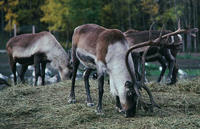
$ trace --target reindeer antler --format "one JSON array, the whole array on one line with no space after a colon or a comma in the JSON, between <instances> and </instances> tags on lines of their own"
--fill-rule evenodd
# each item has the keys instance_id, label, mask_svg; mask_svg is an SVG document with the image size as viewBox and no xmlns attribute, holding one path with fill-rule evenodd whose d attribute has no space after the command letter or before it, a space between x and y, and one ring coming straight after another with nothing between
<instances>
[{"instance_id":1,"label":"reindeer antler","mask_svg":"<svg viewBox=\"0 0 200 129\"><path fill-rule=\"evenodd\" d=\"M151 42L152 38L151 40L152 33L151 32L152 28L155 23L156 22L153 22L150 27L149 30L149 39Z\"/></svg>"},{"instance_id":2,"label":"reindeer antler","mask_svg":"<svg viewBox=\"0 0 200 129\"><path fill-rule=\"evenodd\" d=\"M192 33L198 32L198 28L188 29L189 30L183 29L180 28L180 24L179 22L178 29L176 31L166 34L162 36L163 26L159 37L152 41L152 40L147 41L139 44L133 45L135 46L130 47L126 54L125 61L128 71L131 76L133 83L135 82L134 87L136 93L140 101L145 104L146 103L142 100L141 95L139 91L139 88L140 88L143 87L141 88L145 89L149 96L152 107L153 106L160 108L155 102L152 95L150 90L147 86L143 85L141 85L138 89L139 84L136 80L136 77L133 75L135 75L135 71L134 70L132 74L128 61L128 57L130 53L132 50L146 46L159 46L161 40L170 36L173 36L178 34L187 33L189 32ZM171 45L170 43L169 47ZM166 45L168 45L167 43Z\"/></svg>"},{"instance_id":3,"label":"reindeer antler","mask_svg":"<svg viewBox=\"0 0 200 129\"><path fill-rule=\"evenodd\" d=\"M178 30L164 35L159 37L160 38L156 38L156 39L152 41L148 41L134 45L135 46L130 47L128 51L127 52L128 54L134 49L140 48L146 46L156 46L161 45L159 43L161 42L159 41L170 36L173 36L178 34L187 33L194 33L198 32L198 28L194 28L192 29L187 29L189 30L183 29L178 29ZM168 45L166 44L165 44L166 46Z\"/></svg>"}]
</instances>

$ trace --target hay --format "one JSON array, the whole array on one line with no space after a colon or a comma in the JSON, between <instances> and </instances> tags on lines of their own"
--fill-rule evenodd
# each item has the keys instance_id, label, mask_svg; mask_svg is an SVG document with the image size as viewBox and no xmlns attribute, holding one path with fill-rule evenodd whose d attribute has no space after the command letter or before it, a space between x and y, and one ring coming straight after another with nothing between
<instances>
[{"instance_id":1,"label":"hay","mask_svg":"<svg viewBox=\"0 0 200 129\"><path fill-rule=\"evenodd\" d=\"M95 111L96 107L87 107L85 103L86 98L83 80L76 81L76 94L77 104L68 104L67 101L70 89L71 83L70 81L61 82L56 84L44 86L39 86L35 87L27 85L19 85L6 88L0 91L0 128L4 129L13 128L11 129L26 128L35 128L40 129L53 128L75 128L80 129L84 128L99 129L99 128L104 129L110 128L119 129L124 128L122 129L135 128L140 129L171 128L200 128L200 78L196 78L190 81L183 80L172 86L168 86L163 84L152 83L148 85L152 91L155 99L162 109L155 109L153 113L146 113L142 110L139 110L134 118L126 118L115 110L115 101L109 92L109 87L106 82L104 95L103 98L103 107L104 115L96 115ZM97 82L91 79L91 94L96 105L98 96L97 87Z\"/></svg>"}]
</instances>

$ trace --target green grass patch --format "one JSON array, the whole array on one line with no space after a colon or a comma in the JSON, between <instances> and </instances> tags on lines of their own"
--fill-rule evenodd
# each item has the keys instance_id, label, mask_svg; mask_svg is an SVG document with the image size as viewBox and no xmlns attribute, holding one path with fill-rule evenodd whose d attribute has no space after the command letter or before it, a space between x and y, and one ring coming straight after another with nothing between
<instances>
[{"instance_id":1,"label":"green grass patch","mask_svg":"<svg viewBox=\"0 0 200 129\"><path fill-rule=\"evenodd\" d=\"M200 69L185 69L183 70L187 75L189 77L200 76ZM151 77L152 76L159 76L160 74L162 72L157 69L153 69L155 70L148 70L147 72L147 76ZM166 76L168 73L168 68L165 73Z\"/></svg>"},{"instance_id":2,"label":"green grass patch","mask_svg":"<svg viewBox=\"0 0 200 129\"><path fill-rule=\"evenodd\" d=\"M160 66L158 65L149 63L148 66L145 67L146 71L146 75L149 77L154 76L159 76L161 72L159 69ZM187 76L200 76L200 69L183 69L184 72L186 72ZM167 75L169 71L167 67L165 74L166 75Z\"/></svg>"},{"instance_id":3,"label":"green grass patch","mask_svg":"<svg viewBox=\"0 0 200 129\"><path fill-rule=\"evenodd\" d=\"M200 76L200 69L185 69L184 71L186 72L188 76Z\"/></svg>"},{"instance_id":4,"label":"green grass patch","mask_svg":"<svg viewBox=\"0 0 200 129\"><path fill-rule=\"evenodd\" d=\"M115 110L115 100L109 92L109 86L105 81L105 90L103 98L103 107L104 115L98 115L95 113L96 107L87 107L85 103L86 98L84 84L83 80L78 80L76 84L76 96L77 104L67 104L68 96L70 91L71 81L66 81L51 85L34 87L29 85L20 85L8 87L0 91L0 127L3 129L13 128L11 129L28 128L46 129L49 128L65 128L82 129L86 128L91 129L105 129L109 128L118 129L131 129L135 128L140 129L171 128L200 128L200 78L196 78L192 80L184 80L180 81L175 85L169 86L162 84L152 83L148 85L152 92L156 101L161 107L161 109L155 109L153 113L146 113L142 110L138 110L136 116L132 118L126 118ZM97 104L98 94L97 85L97 81L90 79L91 87L91 94L95 104Z\"/></svg>"},{"instance_id":5,"label":"green grass patch","mask_svg":"<svg viewBox=\"0 0 200 129\"><path fill-rule=\"evenodd\" d=\"M200 57L196 56L191 55L193 54L187 53L182 54L184 55L177 55L177 59L196 59L200 60Z\"/></svg>"}]
</instances>

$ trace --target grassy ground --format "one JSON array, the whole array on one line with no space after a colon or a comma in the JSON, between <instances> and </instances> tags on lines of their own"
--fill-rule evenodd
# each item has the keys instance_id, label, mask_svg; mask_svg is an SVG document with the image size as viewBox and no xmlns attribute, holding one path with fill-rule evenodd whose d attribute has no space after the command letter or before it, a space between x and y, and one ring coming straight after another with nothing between
<instances>
[{"instance_id":1,"label":"grassy ground","mask_svg":"<svg viewBox=\"0 0 200 129\"><path fill-rule=\"evenodd\" d=\"M191 59L200 60L199 53L180 53L177 55L177 59Z\"/></svg>"},{"instance_id":2,"label":"grassy ground","mask_svg":"<svg viewBox=\"0 0 200 129\"><path fill-rule=\"evenodd\" d=\"M155 100L161 106L161 110L156 108L153 113L146 113L142 110L138 110L136 116L133 118L126 118L115 110L115 101L109 92L109 86L105 82L105 92L103 98L103 105L104 115L96 115L95 110L96 106L92 107L87 107L85 103L85 98L86 98L84 86L82 80L78 81L77 80L76 93L77 104L68 104L67 101L70 89L71 82L69 81L59 83L51 85L34 87L27 85L19 85L6 88L0 91L0 129L21 129L26 128L47 129L65 128L82 129L86 128L93 129L106 129L110 128L117 129L131 129L135 128L140 129L151 129L160 128L164 129L179 128L200 128L200 78L196 78L190 81L184 79L176 85L170 86L154 83L148 84L153 93ZM96 105L97 100L97 82L91 79L91 92Z\"/></svg>"},{"instance_id":3,"label":"grassy ground","mask_svg":"<svg viewBox=\"0 0 200 129\"><path fill-rule=\"evenodd\" d=\"M149 63L148 66L144 67L146 68L147 76L149 77L153 77L151 76L155 77L154 76L158 77L160 75L161 71L159 70L160 64L157 64ZM187 75L189 77L200 76L200 69L199 68L191 69L192 68L188 69L190 68L184 68L186 69L182 69ZM167 67L165 74L166 77L168 74L168 69Z\"/></svg>"}]
</instances>

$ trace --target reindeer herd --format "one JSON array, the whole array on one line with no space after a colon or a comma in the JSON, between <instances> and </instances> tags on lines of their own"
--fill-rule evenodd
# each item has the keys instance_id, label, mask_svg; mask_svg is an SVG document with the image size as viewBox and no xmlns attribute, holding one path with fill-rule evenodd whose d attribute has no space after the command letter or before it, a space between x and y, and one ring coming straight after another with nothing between
<instances>
[{"instance_id":1,"label":"reindeer herd","mask_svg":"<svg viewBox=\"0 0 200 129\"><path fill-rule=\"evenodd\" d=\"M88 106L93 106L94 104L90 94L89 76L93 70L97 70L98 80L98 95L97 113L102 115L102 101L104 90L104 78L105 74L109 74L109 79L110 91L116 99L116 107L119 112L123 112L127 118L135 115L137 103L142 105L144 109L153 110L153 107L159 107L154 100L150 90L144 83L144 62L157 61L161 64L162 70L157 82L160 82L168 66L169 72L168 77L169 79L168 84L174 84L177 80L178 65L176 62L176 56L183 40L180 34L189 32L193 33L198 31L198 29L189 29L191 30L179 29L175 32L160 30L162 31L143 31L129 30L124 33L116 29L108 29L95 24L85 24L74 29L74 33L72 39L72 48L71 61L69 56L65 51L53 35L48 32L42 32L34 34L24 34L11 38L7 43L6 47L9 58L10 67L14 75L14 84L17 84L16 67L16 62L22 65L19 75L21 81L25 83L24 76L28 66L34 64L36 76L35 77L35 86L40 75L42 78L42 85L45 85L45 72L46 64L50 63L52 67L58 70L61 78L61 80L72 79L71 89L68 102L71 103L76 103L75 94L75 84L77 71L80 63L85 66L84 79L86 93L87 97L86 101ZM142 98L141 91L143 88L149 96L151 104L146 103Z\"/></svg>"}]
</instances>

